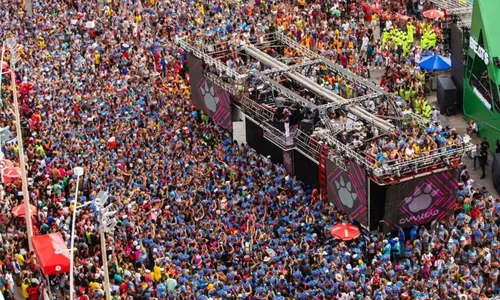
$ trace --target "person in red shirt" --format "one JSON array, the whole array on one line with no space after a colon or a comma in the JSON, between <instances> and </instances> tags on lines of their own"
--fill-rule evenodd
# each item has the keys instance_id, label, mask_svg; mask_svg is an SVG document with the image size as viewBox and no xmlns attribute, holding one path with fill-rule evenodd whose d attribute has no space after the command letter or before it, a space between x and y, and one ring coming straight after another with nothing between
<instances>
[{"instance_id":1,"label":"person in red shirt","mask_svg":"<svg viewBox=\"0 0 500 300\"><path fill-rule=\"evenodd\" d=\"M28 288L29 299L32 300L38 300L40 296L40 289L38 285L37 284L33 284L30 288Z\"/></svg>"},{"instance_id":2,"label":"person in red shirt","mask_svg":"<svg viewBox=\"0 0 500 300\"><path fill-rule=\"evenodd\" d=\"M347 68L347 58L345 54L343 52L342 55L340 57L340 61L343 68Z\"/></svg>"},{"instance_id":3,"label":"person in red shirt","mask_svg":"<svg viewBox=\"0 0 500 300\"><path fill-rule=\"evenodd\" d=\"M120 286L119 288L120 294L126 294L128 290L128 284L127 282L123 282Z\"/></svg>"},{"instance_id":4,"label":"person in red shirt","mask_svg":"<svg viewBox=\"0 0 500 300\"><path fill-rule=\"evenodd\" d=\"M481 210L476 207L475 208L471 210L470 214L471 214L472 219L477 219L481 214Z\"/></svg>"}]
</instances>

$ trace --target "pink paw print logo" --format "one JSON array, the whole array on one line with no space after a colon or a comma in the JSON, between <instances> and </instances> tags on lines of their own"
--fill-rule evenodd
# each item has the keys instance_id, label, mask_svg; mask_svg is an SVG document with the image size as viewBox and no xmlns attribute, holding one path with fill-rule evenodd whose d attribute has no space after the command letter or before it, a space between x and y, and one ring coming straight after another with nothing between
<instances>
[{"instance_id":1,"label":"pink paw print logo","mask_svg":"<svg viewBox=\"0 0 500 300\"><path fill-rule=\"evenodd\" d=\"M435 196L439 193L435 190L433 190L431 185L427 184L424 188L419 187L415 189L415 190L411 196L405 198L405 202L407 205L409 210L413 213L417 213L421 211L426 210L431 204Z\"/></svg>"},{"instance_id":2,"label":"pink paw print logo","mask_svg":"<svg viewBox=\"0 0 500 300\"><path fill-rule=\"evenodd\" d=\"M215 93L213 86L214 85L208 85L206 80L201 87L199 89L203 97L206 106L211 112L215 112L217 109L217 107L219 100Z\"/></svg>"}]
</instances>

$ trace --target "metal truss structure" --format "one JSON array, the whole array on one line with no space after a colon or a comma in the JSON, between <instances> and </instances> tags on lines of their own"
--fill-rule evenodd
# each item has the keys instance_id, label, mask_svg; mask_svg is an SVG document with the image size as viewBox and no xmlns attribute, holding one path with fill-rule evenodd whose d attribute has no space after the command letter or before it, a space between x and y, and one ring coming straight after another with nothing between
<instances>
[{"instance_id":1,"label":"metal truss structure","mask_svg":"<svg viewBox=\"0 0 500 300\"><path fill-rule=\"evenodd\" d=\"M359 104L371 99L375 99L379 98L383 95L379 93L373 93L375 94L371 94L357 97L343 100L342 102L334 103L330 103L322 105L319 108L322 110L332 109L336 109L340 108L344 106L355 105Z\"/></svg>"},{"instance_id":2,"label":"metal truss structure","mask_svg":"<svg viewBox=\"0 0 500 300\"><path fill-rule=\"evenodd\" d=\"M177 45L200 59L205 63L211 66L216 68L219 73L224 73L230 77L234 80L239 81L245 78L245 76L242 76L224 64L219 60L214 58L207 54L202 50L197 47L190 44L182 39L178 38L176 40Z\"/></svg>"},{"instance_id":3,"label":"metal truss structure","mask_svg":"<svg viewBox=\"0 0 500 300\"><path fill-rule=\"evenodd\" d=\"M286 74L288 77L322 98L330 102L340 104L346 100L333 92L328 90L300 73L293 71ZM389 122L378 118L370 113L360 106L349 106L347 109L354 115L371 123L379 128L384 132L388 132L395 129L395 126ZM247 54L259 60L269 67L277 69L286 67L286 65L280 62L258 49L250 45L242 48Z\"/></svg>"},{"instance_id":4,"label":"metal truss structure","mask_svg":"<svg viewBox=\"0 0 500 300\"><path fill-rule=\"evenodd\" d=\"M330 149L328 158L338 165L348 168L349 162L355 162L365 169L374 180L382 184L387 184L388 180L392 183L406 176L418 177L425 173L453 168L463 155L473 150L474 146L469 143L464 143L453 149L438 149L434 154L398 163L394 162L381 164L376 163L349 145L344 144L335 137L342 130L342 126L334 125L328 115L328 109L346 108L353 115L379 128L382 134L394 131L397 127L387 120L383 120L367 111L361 104L366 101L372 99L386 101L393 107L395 113L384 118L401 122L408 121L421 126L426 126L429 121L414 113L401 111L395 102L394 96L372 83L340 67L318 54L304 47L295 41L280 33L273 33L268 36L274 42L279 42L295 49L303 54L308 60L289 66L268 55L253 45L244 46L239 50L260 61L270 69L261 72L255 71L244 74L239 74L212 56L205 50L181 40L177 40L177 44L219 72L227 75L229 79L225 80L215 73L205 72L206 78L237 97L243 113L262 127L264 131L264 137L272 142L285 151L295 149L315 162L319 162L321 144L327 144ZM293 136L287 137L270 122L274 119L275 112L251 99L248 94L248 82L255 79L269 86L283 97L313 111L317 110L327 130L320 133L315 133L316 138L299 130L294 131ZM362 86L369 94L349 99L344 98L318 84L300 73L302 69L319 64L325 65L329 70L339 74L347 80ZM272 78L277 75L285 75L319 97L328 101L326 105L318 105L282 85ZM266 47L270 46L271 42L265 42L260 45Z\"/></svg>"},{"instance_id":5,"label":"metal truss structure","mask_svg":"<svg viewBox=\"0 0 500 300\"><path fill-rule=\"evenodd\" d=\"M269 75L292 72L295 71L299 71L305 67L317 65L322 63L322 59L316 59L314 60L308 60L301 63L281 68L274 68L270 69L260 72L260 73L265 75Z\"/></svg>"},{"instance_id":6,"label":"metal truss structure","mask_svg":"<svg viewBox=\"0 0 500 300\"><path fill-rule=\"evenodd\" d=\"M256 120L258 120L262 122L267 122L273 120L274 116L274 112L273 111L268 109L247 97L245 95L241 100L240 104L241 104L242 111Z\"/></svg>"},{"instance_id":7,"label":"metal truss structure","mask_svg":"<svg viewBox=\"0 0 500 300\"><path fill-rule=\"evenodd\" d=\"M433 4L440 8L445 10L450 15L458 16L459 20L457 25L460 27L470 27L471 25L473 9L473 5L466 0L430 0Z\"/></svg>"},{"instance_id":8,"label":"metal truss structure","mask_svg":"<svg viewBox=\"0 0 500 300\"><path fill-rule=\"evenodd\" d=\"M230 93L230 94L235 95L239 94L240 92L238 88L239 83L233 82L228 82L224 81L221 77L211 72L207 71L204 72L205 78L221 87L223 89Z\"/></svg>"},{"instance_id":9,"label":"metal truss structure","mask_svg":"<svg viewBox=\"0 0 500 300\"><path fill-rule=\"evenodd\" d=\"M466 0L430 0L433 4L442 9L446 9L449 15L450 14L465 13L469 14L473 12L472 11L473 6Z\"/></svg>"},{"instance_id":10,"label":"metal truss structure","mask_svg":"<svg viewBox=\"0 0 500 300\"><path fill-rule=\"evenodd\" d=\"M312 111L318 108L318 106L294 92L285 87L273 79L267 76L262 73L256 72L250 72L249 75L253 76L263 82L267 85L271 86L273 90L275 90L284 97L294 102L298 103L302 106L306 107Z\"/></svg>"},{"instance_id":11,"label":"metal truss structure","mask_svg":"<svg viewBox=\"0 0 500 300\"><path fill-rule=\"evenodd\" d=\"M274 32L273 34L275 39L285 45L296 50L301 53L306 57L313 59L322 58L320 54L309 49L301 45L301 44L294 40L279 32Z\"/></svg>"},{"instance_id":12,"label":"metal truss structure","mask_svg":"<svg viewBox=\"0 0 500 300\"><path fill-rule=\"evenodd\" d=\"M372 94L376 94L377 96L371 99L378 98L384 96L385 101L388 101L394 112L396 117L402 117L399 109L398 108L393 95L385 91L385 90L378 86L365 79L361 78L355 74L330 61L325 58L322 58L323 63L326 65L329 70L335 72L333 73L339 74L344 78L362 87Z\"/></svg>"}]
</instances>

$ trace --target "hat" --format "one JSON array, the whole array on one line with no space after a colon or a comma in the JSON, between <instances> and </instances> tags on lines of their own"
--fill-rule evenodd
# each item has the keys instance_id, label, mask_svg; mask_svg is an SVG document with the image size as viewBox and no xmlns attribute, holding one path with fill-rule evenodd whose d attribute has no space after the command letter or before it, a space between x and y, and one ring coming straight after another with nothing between
<instances>
[{"instance_id":1,"label":"hat","mask_svg":"<svg viewBox=\"0 0 500 300\"><path fill-rule=\"evenodd\" d=\"M336 273L335 275L335 279L338 281L343 281L343 277L340 273Z\"/></svg>"},{"instance_id":2,"label":"hat","mask_svg":"<svg viewBox=\"0 0 500 300\"><path fill-rule=\"evenodd\" d=\"M265 256L263 260L264 262L268 262L270 259L270 257L269 256Z\"/></svg>"}]
</instances>

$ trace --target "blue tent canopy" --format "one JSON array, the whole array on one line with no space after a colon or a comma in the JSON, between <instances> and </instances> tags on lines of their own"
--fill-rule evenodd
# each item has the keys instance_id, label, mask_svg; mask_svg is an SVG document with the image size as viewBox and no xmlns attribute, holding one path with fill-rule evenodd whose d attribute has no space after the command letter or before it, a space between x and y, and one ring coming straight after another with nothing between
<instances>
[{"instance_id":1,"label":"blue tent canopy","mask_svg":"<svg viewBox=\"0 0 500 300\"><path fill-rule=\"evenodd\" d=\"M431 56L423 57L420 63L419 64L420 68L431 71L442 71L447 70L451 68L451 60L448 58L438 55L433 55L435 56Z\"/></svg>"}]
</instances>

